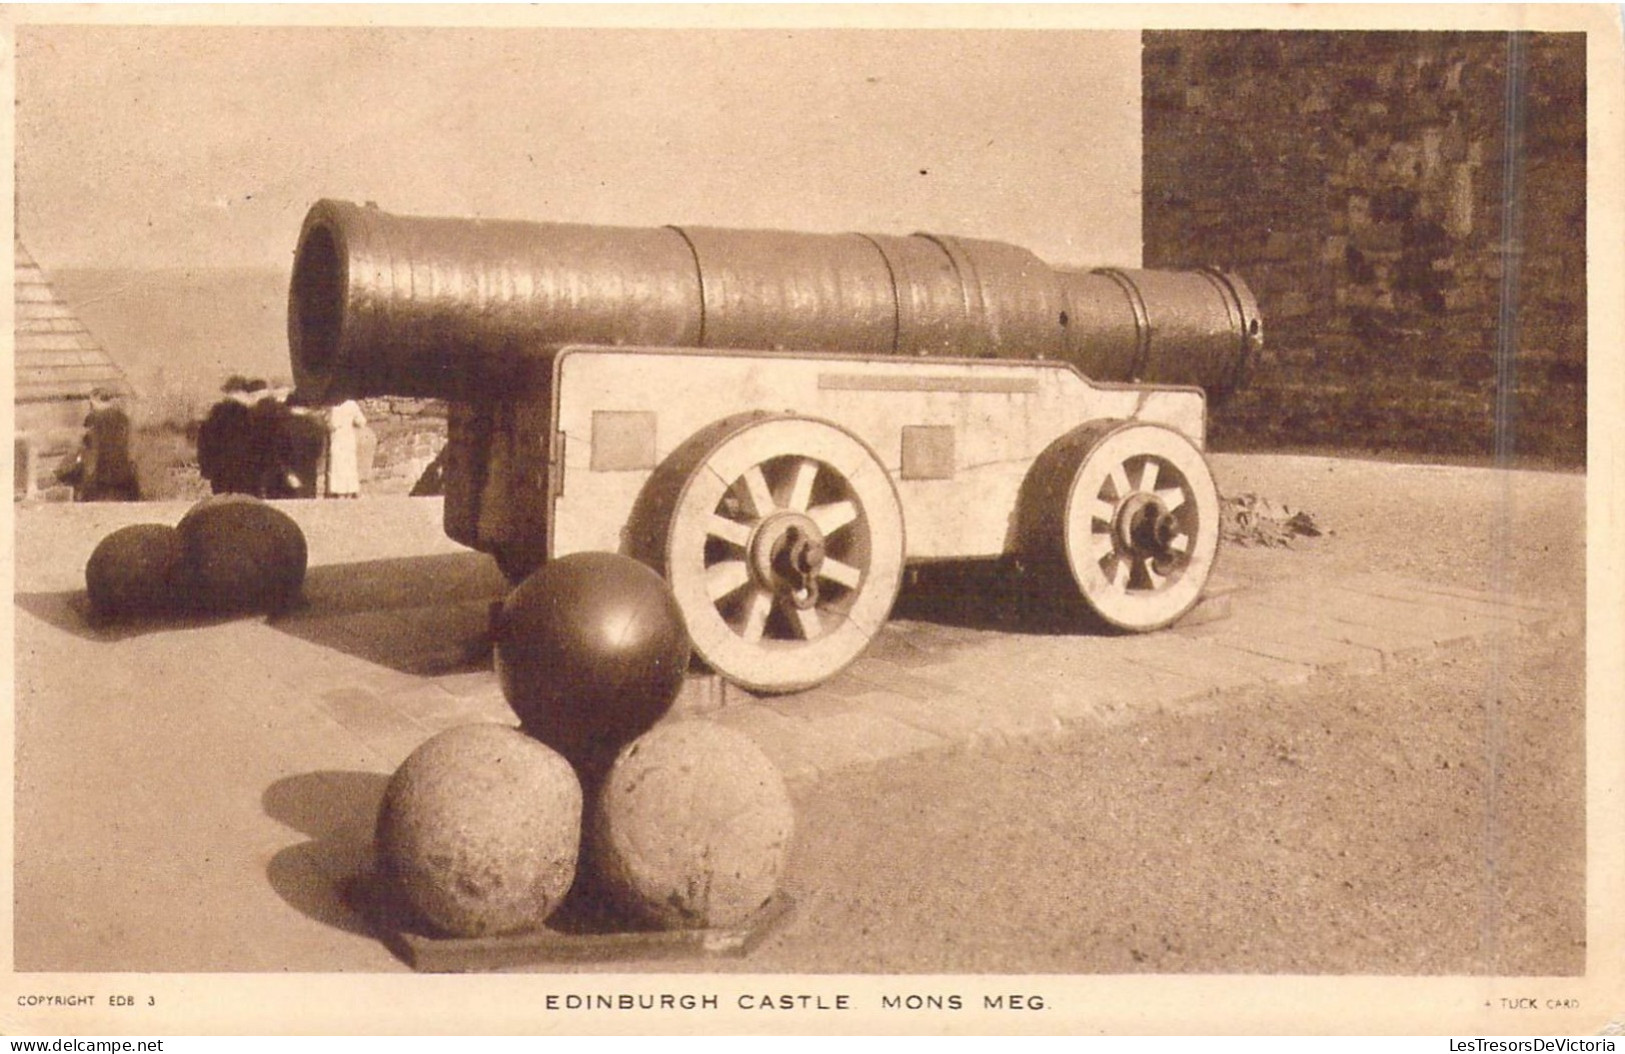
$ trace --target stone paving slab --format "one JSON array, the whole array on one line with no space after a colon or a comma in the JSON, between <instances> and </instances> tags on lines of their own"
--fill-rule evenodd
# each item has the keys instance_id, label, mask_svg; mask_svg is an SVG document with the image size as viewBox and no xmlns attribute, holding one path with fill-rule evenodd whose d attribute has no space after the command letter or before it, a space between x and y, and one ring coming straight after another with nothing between
<instances>
[{"instance_id":1,"label":"stone paving slab","mask_svg":"<svg viewBox=\"0 0 1625 1054\"><path fill-rule=\"evenodd\" d=\"M1367 674L1379 671L1383 663L1381 652L1377 649L1331 638L1306 621L1300 612L1267 608L1249 612L1246 621L1207 627L1188 634L1236 650L1310 667L1319 675L1336 673ZM1187 635L1187 631L1176 630L1175 635Z\"/></svg>"},{"instance_id":2,"label":"stone paving slab","mask_svg":"<svg viewBox=\"0 0 1625 1054\"><path fill-rule=\"evenodd\" d=\"M1553 621L1558 616L1542 609L1517 607L1437 594L1424 594L1413 591L1408 595L1398 588L1387 594L1339 585L1326 587L1325 595L1331 603L1339 605L1338 610L1357 610L1361 604L1373 612L1393 613L1392 604L1403 605L1398 615L1419 628L1434 627L1446 634L1478 635L1521 626L1541 626Z\"/></svg>"},{"instance_id":3,"label":"stone paving slab","mask_svg":"<svg viewBox=\"0 0 1625 1054\"><path fill-rule=\"evenodd\" d=\"M866 707L827 717L793 717L777 730L791 738L782 745L782 755L794 756L798 755L800 738L809 728L826 742L827 757L835 759L835 767L873 763L947 745L949 741L938 735L896 720L884 713ZM812 766L814 779L831 770L822 765ZM820 701L809 701L810 709Z\"/></svg>"},{"instance_id":4,"label":"stone paving slab","mask_svg":"<svg viewBox=\"0 0 1625 1054\"><path fill-rule=\"evenodd\" d=\"M1458 606L1464 602L1452 599L1443 604L1429 604L1405 598L1390 598L1334 587L1321 587L1312 591L1282 590L1271 594L1273 601L1283 608L1314 616L1316 624L1329 621L1344 625L1385 630L1407 637L1421 638L1436 646L1513 629L1524 620L1509 613L1512 609L1501 608L1499 617L1479 611L1464 611ZM1550 616L1540 615L1541 622Z\"/></svg>"},{"instance_id":5,"label":"stone paving slab","mask_svg":"<svg viewBox=\"0 0 1625 1054\"><path fill-rule=\"evenodd\" d=\"M954 745L1003 740L1012 718L998 703L887 667L884 661L866 662L849 676L864 688L857 696L864 706L895 721ZM818 689L821 694L833 691L830 685Z\"/></svg>"},{"instance_id":6,"label":"stone paving slab","mask_svg":"<svg viewBox=\"0 0 1625 1054\"><path fill-rule=\"evenodd\" d=\"M1329 620L1315 624L1316 631L1332 641L1360 646L1380 653L1383 669L1400 660L1415 660L1429 655L1436 650L1436 643L1427 634L1398 629Z\"/></svg>"},{"instance_id":7,"label":"stone paving slab","mask_svg":"<svg viewBox=\"0 0 1625 1054\"><path fill-rule=\"evenodd\" d=\"M1542 612L1555 615L1584 614L1573 607L1553 601L1502 592L1469 589L1436 582L1421 582L1378 573L1365 573L1346 576L1338 582L1339 587L1376 595L1427 603L1441 602L1445 598L1478 602L1500 610L1511 609Z\"/></svg>"},{"instance_id":8,"label":"stone paving slab","mask_svg":"<svg viewBox=\"0 0 1625 1054\"><path fill-rule=\"evenodd\" d=\"M318 698L319 705L347 732L384 757L404 756L416 748L430 733L408 713L385 702L371 692L356 687L343 687L324 692Z\"/></svg>"},{"instance_id":9,"label":"stone paving slab","mask_svg":"<svg viewBox=\"0 0 1625 1054\"><path fill-rule=\"evenodd\" d=\"M793 782L814 782L827 773L877 760L849 730L834 722L818 723L799 720L762 706L750 705L727 708L710 719L742 732L755 741L778 767L787 780Z\"/></svg>"},{"instance_id":10,"label":"stone paving slab","mask_svg":"<svg viewBox=\"0 0 1625 1054\"><path fill-rule=\"evenodd\" d=\"M1148 636L1112 640L1110 649L1115 657L1167 672L1189 676L1191 671L1199 671L1203 689L1209 694L1256 683L1299 684L1306 682L1316 671L1315 664L1259 654L1228 646L1214 639L1167 634L1158 640Z\"/></svg>"},{"instance_id":11,"label":"stone paving slab","mask_svg":"<svg viewBox=\"0 0 1625 1054\"><path fill-rule=\"evenodd\" d=\"M1474 621L1486 625L1486 632L1505 631L1509 629L1527 629L1558 634L1577 632L1584 624L1584 610L1564 610L1555 607L1513 603L1459 595L1423 591L1414 588L1407 594L1402 586L1363 586L1357 591L1348 586L1343 588L1368 596L1384 596L1420 610L1445 613L1463 621Z\"/></svg>"},{"instance_id":12,"label":"stone paving slab","mask_svg":"<svg viewBox=\"0 0 1625 1054\"><path fill-rule=\"evenodd\" d=\"M1182 696L1194 692L1193 684L1173 674L1129 662L1121 662L1096 646L1100 641L1077 637L1069 649L1060 638L1023 637L1022 655L1012 654L995 638L973 652L961 651L933 665L915 667L908 672L917 680L933 686L940 709L951 707L977 717L973 738L999 741L1056 731L1071 719L1089 715L1114 704L1122 708L1138 701ZM858 663L857 676L865 676L865 663Z\"/></svg>"},{"instance_id":13,"label":"stone paving slab","mask_svg":"<svg viewBox=\"0 0 1625 1054\"><path fill-rule=\"evenodd\" d=\"M1217 695L1259 684L1300 684L1315 676L1372 674L1395 662L1423 660L1442 647L1547 624L1560 610L1546 603L1500 604L1465 589L1442 592L1402 580L1372 578L1355 587L1284 579L1230 593L1230 617L1166 633L1118 637L1010 634L956 627L894 624L882 632L871 652L830 685L767 703L736 700L728 720L751 723L739 710L767 706L779 715L793 715L801 704L824 713L819 734L827 740L838 723L858 729L864 707L933 737L915 742L893 736L873 751L832 751L826 744L798 752L793 744L774 743L779 757L802 753L790 765L800 779L829 773L827 766L876 760L874 752L912 752L1040 735L1089 721L1106 722L1167 710L1196 709ZM860 705L828 709L825 701L838 694ZM761 735L778 739L785 726L767 724Z\"/></svg>"}]
</instances>

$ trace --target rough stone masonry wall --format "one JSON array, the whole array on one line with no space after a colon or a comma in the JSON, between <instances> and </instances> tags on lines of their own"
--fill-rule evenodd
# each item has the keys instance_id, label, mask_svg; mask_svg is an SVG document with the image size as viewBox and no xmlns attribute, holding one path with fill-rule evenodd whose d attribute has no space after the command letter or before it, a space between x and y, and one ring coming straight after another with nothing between
<instances>
[{"instance_id":1,"label":"rough stone masonry wall","mask_svg":"<svg viewBox=\"0 0 1625 1054\"><path fill-rule=\"evenodd\" d=\"M408 488L416 485L430 464L434 462L447 442L447 407L443 400L394 397L361 399L360 405L375 443L370 461L370 471L363 466L363 480L404 480Z\"/></svg>"},{"instance_id":2,"label":"rough stone masonry wall","mask_svg":"<svg viewBox=\"0 0 1625 1054\"><path fill-rule=\"evenodd\" d=\"M1585 42L1583 34L1178 31L1144 34L1144 236L1147 267L1219 264L1240 271L1259 297L1269 344L1251 388L1215 410L1212 437L1218 448L1331 447L1585 464Z\"/></svg>"}]
</instances>

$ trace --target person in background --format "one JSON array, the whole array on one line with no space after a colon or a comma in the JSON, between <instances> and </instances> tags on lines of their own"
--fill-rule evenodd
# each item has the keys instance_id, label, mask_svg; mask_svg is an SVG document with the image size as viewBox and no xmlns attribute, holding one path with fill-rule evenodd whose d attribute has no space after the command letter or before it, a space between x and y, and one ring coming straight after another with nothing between
<instances>
[{"instance_id":1,"label":"person in background","mask_svg":"<svg viewBox=\"0 0 1625 1054\"><path fill-rule=\"evenodd\" d=\"M285 395L279 390L279 396L289 411L278 438L277 457L284 470L284 481L291 488L290 498L316 498L320 492L319 483L328 440L327 413L323 408L307 406L295 392Z\"/></svg>"},{"instance_id":2,"label":"person in background","mask_svg":"<svg viewBox=\"0 0 1625 1054\"><path fill-rule=\"evenodd\" d=\"M56 478L74 487L74 500L81 502L110 501L140 501L141 495L136 469L129 453L130 425L128 416L117 404L115 392L98 387L90 394L90 409L84 422L85 431L81 446L74 458L57 469Z\"/></svg>"},{"instance_id":3,"label":"person in background","mask_svg":"<svg viewBox=\"0 0 1625 1054\"><path fill-rule=\"evenodd\" d=\"M366 419L355 400L347 400L330 409L328 416L329 441L328 446L329 464L327 494L331 497L358 498L360 488L358 450L359 432L366 424Z\"/></svg>"},{"instance_id":4,"label":"person in background","mask_svg":"<svg viewBox=\"0 0 1625 1054\"><path fill-rule=\"evenodd\" d=\"M293 429L294 414L286 404L288 389L272 388L260 381L261 388L250 391L250 445L256 460L256 495L268 499L284 499L298 497L306 484L289 459L288 439Z\"/></svg>"},{"instance_id":5,"label":"person in background","mask_svg":"<svg viewBox=\"0 0 1625 1054\"><path fill-rule=\"evenodd\" d=\"M210 482L212 493L257 493L258 472L251 434L249 381L240 375L233 375L222 386L223 399L215 404L200 427L197 442L199 473Z\"/></svg>"}]
</instances>

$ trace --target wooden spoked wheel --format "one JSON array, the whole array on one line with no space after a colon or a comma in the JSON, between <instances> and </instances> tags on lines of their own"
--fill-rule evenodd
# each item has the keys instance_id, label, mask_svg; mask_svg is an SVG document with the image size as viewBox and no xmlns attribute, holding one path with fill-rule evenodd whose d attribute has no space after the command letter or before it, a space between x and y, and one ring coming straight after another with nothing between
<instances>
[{"instance_id":1,"label":"wooden spoked wheel","mask_svg":"<svg viewBox=\"0 0 1625 1054\"><path fill-rule=\"evenodd\" d=\"M1164 426L1131 423L1099 426L1086 431L1080 459L1065 504L1064 557L1076 585L1089 608L1111 627L1140 633L1172 624L1196 604L1214 563L1220 534L1218 493L1203 455L1188 439Z\"/></svg>"},{"instance_id":2,"label":"wooden spoked wheel","mask_svg":"<svg viewBox=\"0 0 1625 1054\"><path fill-rule=\"evenodd\" d=\"M767 692L788 692L810 687L836 674L861 654L888 618L900 585L904 548L901 506L889 475L866 444L836 425L808 418L778 417L752 420L722 436L704 452L683 483L671 511L664 554L666 575L684 615L695 652L719 674L747 688Z\"/></svg>"}]
</instances>

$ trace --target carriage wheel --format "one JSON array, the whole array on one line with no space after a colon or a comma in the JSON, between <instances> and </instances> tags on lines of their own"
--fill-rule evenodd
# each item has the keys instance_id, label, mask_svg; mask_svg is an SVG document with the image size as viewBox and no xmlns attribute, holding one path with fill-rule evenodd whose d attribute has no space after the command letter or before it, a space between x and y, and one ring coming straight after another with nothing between
<instances>
[{"instance_id":1,"label":"carriage wheel","mask_svg":"<svg viewBox=\"0 0 1625 1054\"><path fill-rule=\"evenodd\" d=\"M696 653L724 677L747 688L769 692L795 691L827 680L860 655L887 619L899 589L904 551L901 506L889 475L866 445L836 425L806 418L774 417L753 420L730 431L706 449L686 476L674 502L665 539L665 572L685 619Z\"/></svg>"},{"instance_id":2,"label":"carriage wheel","mask_svg":"<svg viewBox=\"0 0 1625 1054\"><path fill-rule=\"evenodd\" d=\"M1154 630L1171 624L1195 606L1214 563L1220 534L1218 493L1201 452L1180 434L1159 425L1112 423L1084 428L1078 448L1082 453L1067 495L1064 514L1064 556L1075 583L1088 607L1111 627L1135 632Z\"/></svg>"}]
</instances>

